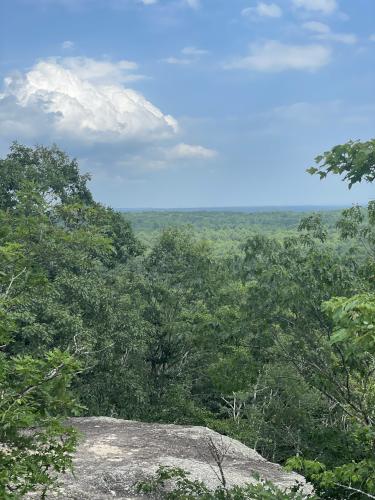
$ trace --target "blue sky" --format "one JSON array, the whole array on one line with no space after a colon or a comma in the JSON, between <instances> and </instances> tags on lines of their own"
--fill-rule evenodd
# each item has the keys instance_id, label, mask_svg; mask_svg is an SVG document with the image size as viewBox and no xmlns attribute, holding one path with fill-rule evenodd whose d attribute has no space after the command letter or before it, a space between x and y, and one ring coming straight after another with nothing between
<instances>
[{"instance_id":1,"label":"blue sky","mask_svg":"<svg viewBox=\"0 0 375 500\"><path fill-rule=\"evenodd\" d=\"M2 0L0 6L0 154L5 155L12 139L28 144L55 142L80 161L82 170L92 173L92 189L99 201L117 207L179 207L320 204L329 205L363 203L373 197L373 187L364 184L349 191L340 180L331 178L323 183L305 173L317 154L349 139L368 139L375 136L375 0L9 0Z\"/></svg>"}]
</instances>

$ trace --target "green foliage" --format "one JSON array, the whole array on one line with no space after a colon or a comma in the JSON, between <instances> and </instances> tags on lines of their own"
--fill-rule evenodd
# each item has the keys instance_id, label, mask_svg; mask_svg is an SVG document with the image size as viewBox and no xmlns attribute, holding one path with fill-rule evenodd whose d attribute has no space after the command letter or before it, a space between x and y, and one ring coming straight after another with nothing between
<instances>
[{"instance_id":1,"label":"green foliage","mask_svg":"<svg viewBox=\"0 0 375 500\"><path fill-rule=\"evenodd\" d=\"M106 351L112 350L119 358L127 348L123 339L123 347L113 345L123 328L124 315L114 314L120 304L111 292L109 275L114 266L122 266L142 251L127 222L118 214L95 203L86 185L89 176L80 175L77 163L57 148L28 148L14 143L7 158L0 161L0 312L0 438L2 445L0 452L0 498L19 497L38 486L43 491L52 485L56 474L70 467L76 439L73 429L62 424L60 419L84 409L77 399L84 401L81 390L86 388L80 379L95 365L103 365L103 371L108 372L104 359L110 361ZM133 332L128 328L125 338Z\"/></svg>"},{"instance_id":2,"label":"green foliage","mask_svg":"<svg viewBox=\"0 0 375 500\"><path fill-rule=\"evenodd\" d=\"M188 230L210 244L212 256L216 258L237 255L241 255L241 247L245 244L247 239L258 234L268 235L280 240L289 235L296 234L301 216L310 214L315 217L310 208L306 207L305 212L291 211L249 212L229 211L157 211L151 212L147 211L137 212L127 211L123 213L123 217L131 223L137 236L149 247L153 247L162 231L169 228ZM340 216L340 210L327 209L320 213L322 220L329 230L329 238L335 240L335 244L339 245L335 228L336 223Z\"/></svg>"},{"instance_id":3,"label":"green foliage","mask_svg":"<svg viewBox=\"0 0 375 500\"><path fill-rule=\"evenodd\" d=\"M210 490L203 482L189 478L189 473L179 468L160 466L154 476L137 484L137 492L147 495L152 495L153 498L163 498L169 500L192 500L197 498L205 500L287 500L302 500L308 498L313 498L313 496L307 496L299 492L298 486L294 489L297 491L284 492L271 483L262 481L259 477L255 484L249 484L242 486L236 486L228 488L218 487L214 490Z\"/></svg>"},{"instance_id":4,"label":"green foliage","mask_svg":"<svg viewBox=\"0 0 375 500\"><path fill-rule=\"evenodd\" d=\"M67 155L55 146L51 148L42 147L30 148L23 146L15 142L11 145L10 152L6 158L0 161L0 209L15 208L20 201L20 194L32 184L37 186L38 192L46 199L56 202L66 203L71 199L79 200L84 203L92 203L92 196L87 187L88 175L80 175L76 160L70 160Z\"/></svg>"},{"instance_id":5,"label":"green foliage","mask_svg":"<svg viewBox=\"0 0 375 500\"><path fill-rule=\"evenodd\" d=\"M350 141L345 144L335 146L330 150L316 157L315 161L318 167L312 167L308 169L309 174L318 174L322 180L329 174L344 175L343 180L348 182L349 189L356 183L364 180L368 182L373 182L375 178L375 138L366 142L356 141Z\"/></svg>"},{"instance_id":6,"label":"green foliage","mask_svg":"<svg viewBox=\"0 0 375 500\"><path fill-rule=\"evenodd\" d=\"M287 460L286 469L297 471L303 474L314 486L316 492L321 499L325 498L329 499L336 498L351 498L360 500L367 498L374 498L375 490L375 460L372 458L366 459L359 462L352 462L327 470L325 465L317 461L307 460L300 457L294 457Z\"/></svg>"},{"instance_id":7,"label":"green foliage","mask_svg":"<svg viewBox=\"0 0 375 500\"><path fill-rule=\"evenodd\" d=\"M32 149L14 143L8 156L0 162L0 435L3 445L0 449L0 496L16 497L37 487L46 488L52 484L56 473L70 467L76 435L61 424L61 417L81 411L89 415L108 415L131 419L204 425L241 440L273 461L285 462L291 455L299 457L288 464L308 474L322 498L344 498L347 490L353 498L362 498L356 489L370 494L373 484L375 382L374 350L375 202L370 202L366 210L357 206L342 212L307 213L301 221L299 213L158 213L120 214L95 202L87 187L88 176L79 174L78 165L56 147ZM251 498L293 498L266 484L210 491L200 482L191 481L184 472L161 469L151 483L156 490L172 478L175 482L174 498ZM344 174L351 184L361 179L372 180L371 143L350 143L323 155L320 159L322 178L329 172ZM128 221L132 219L144 243L140 243Z\"/></svg>"},{"instance_id":8,"label":"green foliage","mask_svg":"<svg viewBox=\"0 0 375 500\"><path fill-rule=\"evenodd\" d=\"M334 323L335 327L331 340L332 344L339 344L345 346L345 354L346 358L360 361L359 356L369 354L371 355L375 353L375 296L371 293L366 293L352 296L350 298L336 297L324 303L323 310L331 316Z\"/></svg>"},{"instance_id":9,"label":"green foliage","mask_svg":"<svg viewBox=\"0 0 375 500\"><path fill-rule=\"evenodd\" d=\"M20 245L8 244L0 247L0 265L3 270L0 274L0 440L0 498L19 498L38 485L44 490L54 482L54 473L64 471L71 466L71 461L76 441L76 434L74 430L61 424L59 416L75 411L79 408L70 392L72 378L79 368L79 364L68 352L55 349L46 352L41 356L36 357L26 354L11 355L9 349L17 333L17 322L13 309L23 303L22 293L17 293L16 288L21 280L25 280L25 268L19 271L20 264L25 260Z\"/></svg>"}]
</instances>

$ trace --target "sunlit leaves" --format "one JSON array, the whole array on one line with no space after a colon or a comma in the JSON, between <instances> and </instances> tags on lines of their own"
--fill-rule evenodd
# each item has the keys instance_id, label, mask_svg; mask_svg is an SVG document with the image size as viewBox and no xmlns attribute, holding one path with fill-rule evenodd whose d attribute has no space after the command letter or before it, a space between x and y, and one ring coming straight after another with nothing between
<instances>
[{"instance_id":1,"label":"sunlit leaves","mask_svg":"<svg viewBox=\"0 0 375 500\"><path fill-rule=\"evenodd\" d=\"M332 317L335 326L331 340L332 344L343 344L348 351L348 356L354 356L363 353L375 354L375 295L370 293L355 295L349 298L340 297L336 297L323 304L322 308Z\"/></svg>"},{"instance_id":2,"label":"sunlit leaves","mask_svg":"<svg viewBox=\"0 0 375 500\"><path fill-rule=\"evenodd\" d=\"M364 180L368 182L373 182L375 178L375 139L363 142L357 141L350 141L345 144L336 146L323 154L315 157L316 167L312 167L307 170L311 175L319 175L322 180L329 174L343 175L343 180L347 182L350 189L354 184Z\"/></svg>"}]
</instances>

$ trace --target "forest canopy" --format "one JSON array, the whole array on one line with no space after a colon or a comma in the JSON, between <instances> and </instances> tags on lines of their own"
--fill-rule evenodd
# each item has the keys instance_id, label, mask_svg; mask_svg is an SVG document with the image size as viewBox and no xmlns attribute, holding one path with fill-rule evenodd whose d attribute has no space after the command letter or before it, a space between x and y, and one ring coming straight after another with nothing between
<instances>
[{"instance_id":1,"label":"forest canopy","mask_svg":"<svg viewBox=\"0 0 375 500\"><path fill-rule=\"evenodd\" d=\"M375 202L362 209L356 206L334 214L305 214L295 230L275 223L275 231L259 231L259 223L243 236L234 253L230 244L236 225L219 251L213 251L212 239L191 227L169 227L153 232L152 238L138 239L126 215L95 202L88 186L89 176L80 172L78 164L57 147L27 147L14 142L0 166L0 498L17 498L36 488L49 489L58 473L70 469L77 436L65 421L68 415L103 415L148 421L203 425L236 438L271 460L303 473L314 485L317 498L375 498ZM375 141L340 145L316 159L318 165L309 171L322 177L342 173L349 185L362 180L373 181Z\"/></svg>"}]
</instances>

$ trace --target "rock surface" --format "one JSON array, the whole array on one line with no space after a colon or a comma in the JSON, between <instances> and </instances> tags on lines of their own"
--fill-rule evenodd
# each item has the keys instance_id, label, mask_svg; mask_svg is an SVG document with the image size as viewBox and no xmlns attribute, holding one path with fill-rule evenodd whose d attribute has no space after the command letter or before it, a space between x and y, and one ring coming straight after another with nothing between
<instances>
[{"instance_id":1,"label":"rock surface","mask_svg":"<svg viewBox=\"0 0 375 500\"><path fill-rule=\"evenodd\" d=\"M218 450L227 450L223 466L228 485L241 484L253 482L252 475L257 474L264 479L269 480L284 489L288 489L298 481L305 484L306 493L310 491L310 486L306 484L303 477L297 474L285 472L279 465L268 462L256 452L237 441L221 435L205 427L151 424L105 417L73 418L71 423L81 432L81 440L75 460L75 475L67 474L61 478L58 489L50 493L48 498L74 499L76 500L135 499L145 498L134 492L134 484L155 472L159 465L168 465L183 468L191 473L191 478L202 480L213 489L220 484L216 474L218 470L209 451L209 442L214 442Z\"/></svg>"}]
</instances>

